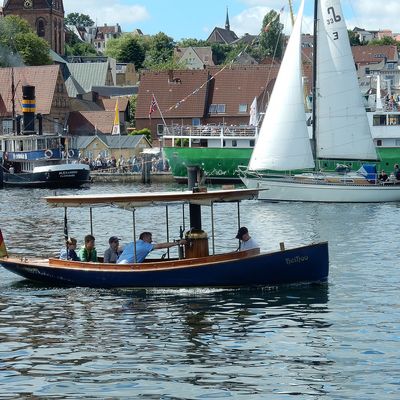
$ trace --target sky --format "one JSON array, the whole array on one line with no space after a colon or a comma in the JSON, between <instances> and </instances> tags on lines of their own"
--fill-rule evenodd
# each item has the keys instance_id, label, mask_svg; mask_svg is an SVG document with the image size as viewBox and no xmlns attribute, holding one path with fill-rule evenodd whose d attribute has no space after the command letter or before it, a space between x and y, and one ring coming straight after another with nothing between
<instances>
[{"instance_id":1,"label":"sky","mask_svg":"<svg viewBox=\"0 0 400 400\"><path fill-rule=\"evenodd\" d=\"M138 28L145 34L153 35L159 32L163 32L177 41L183 38L207 39L215 26L224 28L227 8L229 13L230 27L239 37L246 33L253 34L259 34L264 16L272 9L278 11L284 7L281 17L281 22L288 27L285 31L289 32L290 22L288 0L114 0L110 1L88 0L64 0L65 14L76 12L89 15L99 25L111 25L120 24L123 32L128 32ZM394 32L400 33L400 0L342 0L342 6L348 28L351 29L355 26L369 30L390 29ZM312 33L313 0L306 0L305 14L306 18L303 24L303 32ZM299 6L300 0L293 0L293 6L295 13Z\"/></svg>"}]
</instances>

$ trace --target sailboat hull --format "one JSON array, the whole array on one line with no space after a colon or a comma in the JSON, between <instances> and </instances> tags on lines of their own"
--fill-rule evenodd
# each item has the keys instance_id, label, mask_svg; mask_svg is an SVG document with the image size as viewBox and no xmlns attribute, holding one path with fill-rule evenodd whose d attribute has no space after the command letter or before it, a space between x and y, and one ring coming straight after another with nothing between
<instances>
[{"instance_id":1,"label":"sailboat hull","mask_svg":"<svg viewBox=\"0 0 400 400\"><path fill-rule=\"evenodd\" d=\"M346 183L308 182L297 182L291 178L283 178L275 179L262 177L242 177L242 180L248 188L258 188L265 189L259 192L259 200L274 201L294 201L309 202L364 203L395 202L400 201L400 185L392 184L383 185L379 184L367 184L361 185Z\"/></svg>"}]
</instances>

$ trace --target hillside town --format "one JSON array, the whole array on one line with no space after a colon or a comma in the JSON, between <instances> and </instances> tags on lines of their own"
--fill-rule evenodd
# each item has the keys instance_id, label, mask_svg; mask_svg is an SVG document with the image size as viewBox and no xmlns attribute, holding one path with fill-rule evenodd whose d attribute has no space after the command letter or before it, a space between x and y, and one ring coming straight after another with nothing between
<instances>
[{"instance_id":1,"label":"hillside town","mask_svg":"<svg viewBox=\"0 0 400 400\"><path fill-rule=\"evenodd\" d=\"M69 25L62 1L25 2L21 0L6 0L0 12L2 21L14 15L27 21L33 32L48 43L51 60L48 65L29 65L18 62L3 62L0 71L0 135L13 133L13 120L22 114L22 84L29 84L36 88L36 112L41 115L44 133L67 133L78 138L78 147L82 158L94 163L97 158L118 160L121 156L128 160L139 156L143 149L171 145L170 131L179 126L238 126L249 125L252 101L257 100L257 112L261 117L267 105L280 65L281 58L276 56L255 57L251 48L259 44L260 37L247 34L241 37L231 30L228 10L220 12L224 27L214 27L206 41L194 41L184 46L173 44L171 68L146 68L142 63L124 62L109 55L108 47L116 40L126 37L150 38L138 28L132 32L122 32L121 25ZM400 79L399 50L400 34L386 29L374 31L355 27L350 36L359 44L351 46L361 91L369 109L375 109L377 89L381 94L384 109L394 111L399 109ZM302 39L304 80L307 99L311 102L313 35L305 34ZM236 55L222 64L216 50L220 46L228 46ZM91 53L71 54L69 43L78 43L81 49L91 48ZM118 133L125 140L113 140L116 113L118 113ZM381 87L377 88L377 77Z\"/></svg>"}]
</instances>

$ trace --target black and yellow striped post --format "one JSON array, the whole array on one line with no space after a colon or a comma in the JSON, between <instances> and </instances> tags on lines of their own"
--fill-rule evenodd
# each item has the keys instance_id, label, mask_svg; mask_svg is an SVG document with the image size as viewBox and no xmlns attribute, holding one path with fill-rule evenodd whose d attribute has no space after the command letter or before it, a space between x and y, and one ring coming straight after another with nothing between
<instances>
[{"instance_id":1,"label":"black and yellow striped post","mask_svg":"<svg viewBox=\"0 0 400 400\"><path fill-rule=\"evenodd\" d=\"M23 134L31 134L35 132L35 113L36 109L35 90L34 86L27 85L22 87L23 98L22 100L23 122L24 127L23 130Z\"/></svg>"}]
</instances>

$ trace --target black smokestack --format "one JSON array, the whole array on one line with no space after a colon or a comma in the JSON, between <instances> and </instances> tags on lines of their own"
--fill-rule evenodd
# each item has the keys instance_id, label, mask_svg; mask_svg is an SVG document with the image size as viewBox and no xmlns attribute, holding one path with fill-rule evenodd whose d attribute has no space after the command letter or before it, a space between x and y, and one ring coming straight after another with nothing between
<instances>
[{"instance_id":1,"label":"black smokestack","mask_svg":"<svg viewBox=\"0 0 400 400\"><path fill-rule=\"evenodd\" d=\"M23 133L26 134L31 134L35 132L35 113L36 109L35 94L35 86L25 85L27 86L22 86L23 100L22 99L23 117L24 126Z\"/></svg>"}]
</instances>

